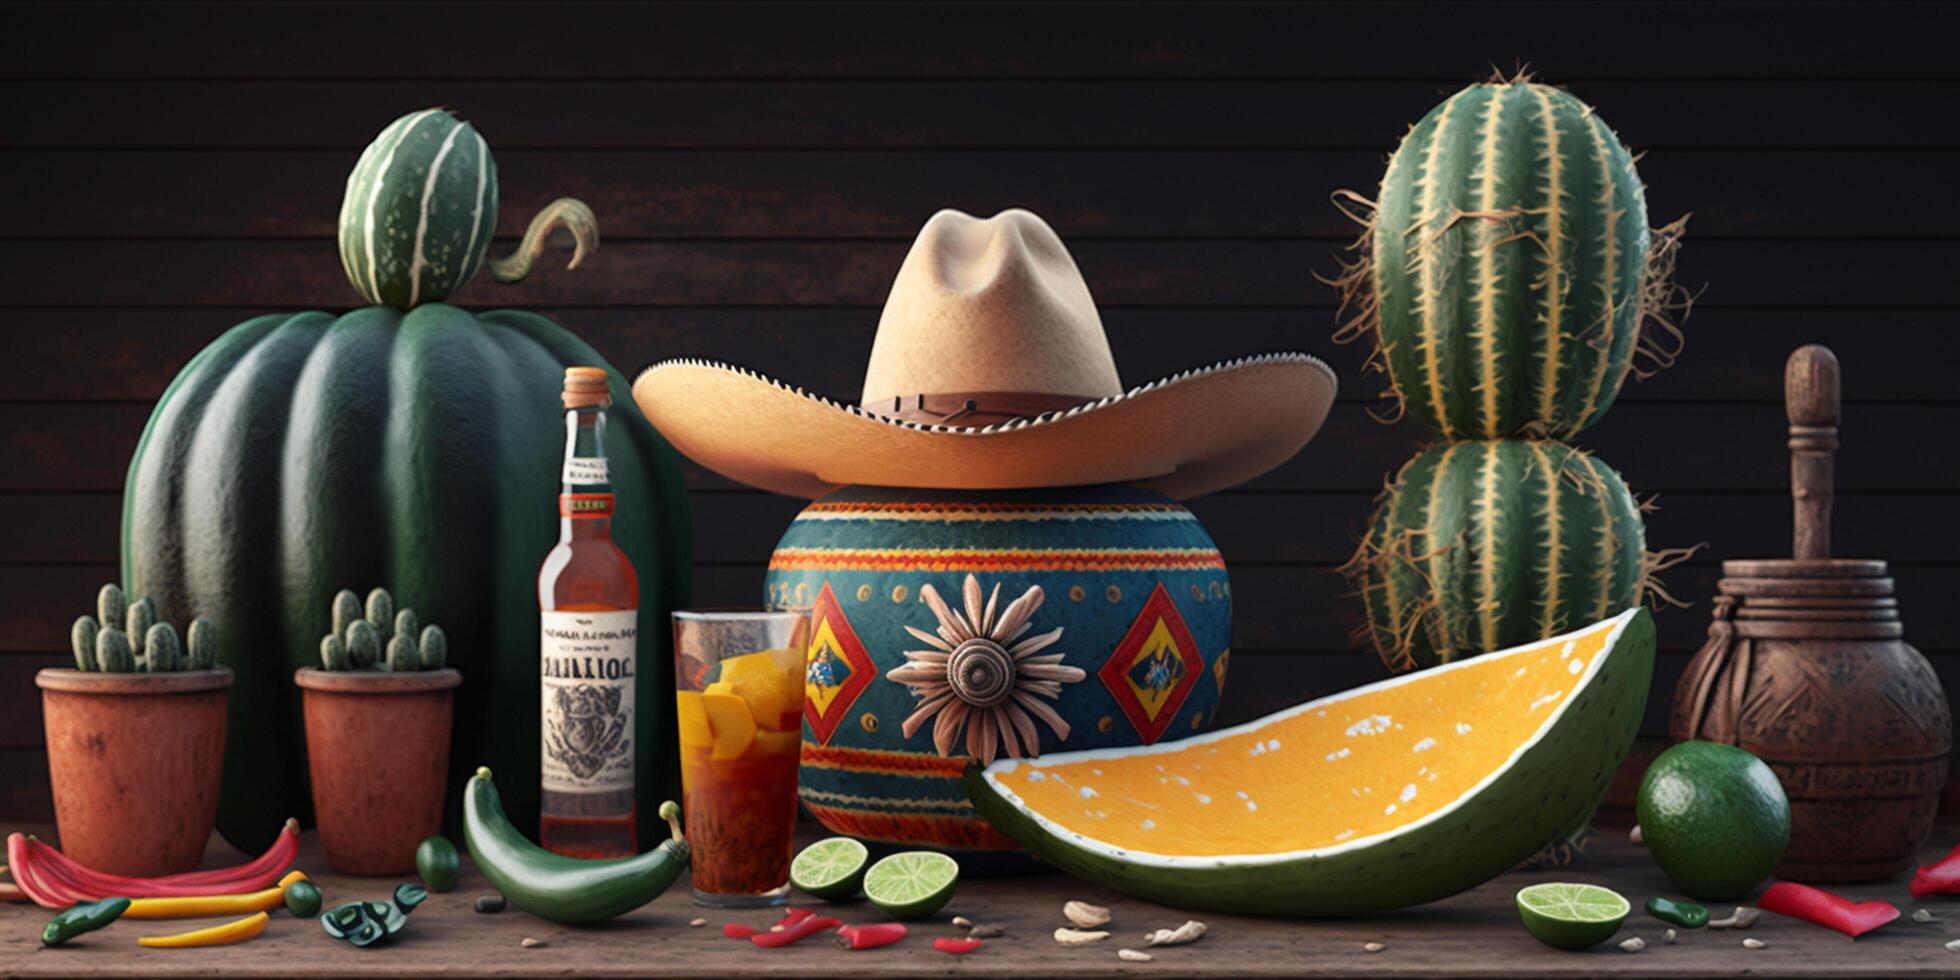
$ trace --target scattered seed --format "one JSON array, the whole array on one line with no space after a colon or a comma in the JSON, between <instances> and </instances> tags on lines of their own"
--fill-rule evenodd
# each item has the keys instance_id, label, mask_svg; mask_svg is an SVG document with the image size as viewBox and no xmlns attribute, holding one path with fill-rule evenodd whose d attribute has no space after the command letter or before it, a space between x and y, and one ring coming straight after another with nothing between
<instances>
[{"instance_id":1,"label":"scattered seed","mask_svg":"<svg viewBox=\"0 0 1960 980\"><path fill-rule=\"evenodd\" d=\"M1934 921L1935 917L1933 913L1928 909L1921 908L1913 912L1912 919L1914 922L1923 923Z\"/></svg>"},{"instance_id":2,"label":"scattered seed","mask_svg":"<svg viewBox=\"0 0 1960 980\"><path fill-rule=\"evenodd\" d=\"M1640 825L1636 824L1631 829L1628 836L1629 842L1635 845L1644 845L1644 837Z\"/></svg>"},{"instance_id":3,"label":"scattered seed","mask_svg":"<svg viewBox=\"0 0 1960 980\"><path fill-rule=\"evenodd\" d=\"M1080 901L1068 901L1063 908L1063 915L1072 924L1081 929L1094 929L1108 924L1111 920L1111 911L1107 908Z\"/></svg>"},{"instance_id":4,"label":"scattered seed","mask_svg":"<svg viewBox=\"0 0 1960 980\"><path fill-rule=\"evenodd\" d=\"M1106 939L1110 934L1106 931L1094 931L1082 930L1066 927L1058 927L1054 933L1054 938L1057 943L1070 946L1086 945Z\"/></svg>"},{"instance_id":5,"label":"scattered seed","mask_svg":"<svg viewBox=\"0 0 1960 980\"><path fill-rule=\"evenodd\" d=\"M1146 946L1179 945L1195 942L1209 930L1206 924L1195 920L1188 920L1176 929L1159 929L1146 934Z\"/></svg>"},{"instance_id":6,"label":"scattered seed","mask_svg":"<svg viewBox=\"0 0 1960 980\"><path fill-rule=\"evenodd\" d=\"M1947 950L1956 952L1960 952L1960 938L1946 942L1944 945Z\"/></svg>"},{"instance_id":7,"label":"scattered seed","mask_svg":"<svg viewBox=\"0 0 1960 980\"><path fill-rule=\"evenodd\" d=\"M1001 927L989 925L974 925L967 931L968 938L982 939L991 938L997 938L1005 935L1005 930Z\"/></svg>"},{"instance_id":8,"label":"scattered seed","mask_svg":"<svg viewBox=\"0 0 1960 980\"><path fill-rule=\"evenodd\" d=\"M703 927L708 924L708 920L705 918L700 918L698 917L689 921L689 926L692 928L698 928Z\"/></svg>"},{"instance_id":9,"label":"scattered seed","mask_svg":"<svg viewBox=\"0 0 1960 980\"><path fill-rule=\"evenodd\" d=\"M1636 953L1646 949L1646 942L1641 938L1636 936L1627 939L1618 944L1619 948L1630 953Z\"/></svg>"},{"instance_id":10,"label":"scattered seed","mask_svg":"<svg viewBox=\"0 0 1960 980\"><path fill-rule=\"evenodd\" d=\"M1118 958L1125 961L1134 962L1151 962L1154 958L1151 954L1130 948L1122 948L1117 951Z\"/></svg>"},{"instance_id":11,"label":"scattered seed","mask_svg":"<svg viewBox=\"0 0 1960 980\"><path fill-rule=\"evenodd\" d=\"M1767 944L1763 941L1750 937L1742 940L1742 947L1749 949L1763 949Z\"/></svg>"},{"instance_id":12,"label":"scattered seed","mask_svg":"<svg viewBox=\"0 0 1960 980\"><path fill-rule=\"evenodd\" d=\"M1385 950L1385 944L1371 941L1363 944L1362 948L1365 952L1372 953L1377 953Z\"/></svg>"},{"instance_id":13,"label":"scattered seed","mask_svg":"<svg viewBox=\"0 0 1960 980\"><path fill-rule=\"evenodd\" d=\"M1675 943L1677 938L1677 933L1675 929L1669 928L1664 931L1662 935L1663 942L1669 944Z\"/></svg>"},{"instance_id":14,"label":"scattered seed","mask_svg":"<svg viewBox=\"0 0 1960 980\"><path fill-rule=\"evenodd\" d=\"M1727 918L1710 921L1707 927L1717 929L1745 929L1754 925L1760 917L1760 910L1752 907L1738 906Z\"/></svg>"},{"instance_id":15,"label":"scattered seed","mask_svg":"<svg viewBox=\"0 0 1960 980\"><path fill-rule=\"evenodd\" d=\"M973 921L963 915L961 916L956 916L951 920L951 924L956 927L966 929L970 929L974 927Z\"/></svg>"},{"instance_id":16,"label":"scattered seed","mask_svg":"<svg viewBox=\"0 0 1960 980\"><path fill-rule=\"evenodd\" d=\"M547 945L546 941L530 937L525 937L520 940L520 946L524 948L535 948Z\"/></svg>"},{"instance_id":17,"label":"scattered seed","mask_svg":"<svg viewBox=\"0 0 1960 980\"><path fill-rule=\"evenodd\" d=\"M505 898L500 894L487 894L475 898L474 908L477 913L490 914L501 912L506 908L507 903Z\"/></svg>"}]
</instances>

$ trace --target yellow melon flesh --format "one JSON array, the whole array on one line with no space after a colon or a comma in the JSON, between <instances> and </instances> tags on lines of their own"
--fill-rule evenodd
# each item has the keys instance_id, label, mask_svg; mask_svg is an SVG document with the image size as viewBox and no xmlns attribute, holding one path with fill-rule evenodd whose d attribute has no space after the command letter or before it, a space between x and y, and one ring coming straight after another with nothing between
<instances>
[{"instance_id":1,"label":"yellow melon flesh","mask_svg":"<svg viewBox=\"0 0 1960 980\"><path fill-rule=\"evenodd\" d=\"M740 756L754 740L757 727L746 703L737 695L714 692L715 685L711 685L701 699L713 733L712 759L725 759Z\"/></svg>"},{"instance_id":2,"label":"yellow melon flesh","mask_svg":"<svg viewBox=\"0 0 1960 980\"><path fill-rule=\"evenodd\" d=\"M792 725L800 730L804 686L800 669L793 677L781 664L772 650L730 658L722 663L720 681L710 686L710 691L727 684L727 691L741 697L748 705L752 715L761 727L786 732Z\"/></svg>"},{"instance_id":3,"label":"yellow melon flesh","mask_svg":"<svg viewBox=\"0 0 1960 980\"><path fill-rule=\"evenodd\" d=\"M700 692L682 691L677 693L677 713L680 741L684 747L710 747L715 739L702 700L703 696Z\"/></svg>"},{"instance_id":4,"label":"yellow melon flesh","mask_svg":"<svg viewBox=\"0 0 1960 980\"><path fill-rule=\"evenodd\" d=\"M1603 650L1618 620L1608 620L1578 634L1438 668L1422 674L1422 682L1365 687L1333 700L1317 702L1254 727L1187 739L1160 751L1145 750L1058 762L1028 759L990 777L1061 829L1128 851L1195 856L1278 854L1334 846L1401 828L1451 805L1500 768L1541 729L1587 675L1587 668Z\"/></svg>"}]
</instances>

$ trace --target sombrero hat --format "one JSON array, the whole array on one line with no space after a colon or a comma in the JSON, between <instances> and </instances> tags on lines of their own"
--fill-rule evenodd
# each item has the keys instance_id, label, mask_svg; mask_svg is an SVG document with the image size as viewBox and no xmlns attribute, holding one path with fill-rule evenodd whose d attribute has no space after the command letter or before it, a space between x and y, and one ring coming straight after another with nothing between
<instances>
[{"instance_id":1,"label":"sombrero hat","mask_svg":"<svg viewBox=\"0 0 1960 980\"><path fill-rule=\"evenodd\" d=\"M847 484L954 489L1000 489L1130 482L1150 485L1175 498L1193 497L1252 479L1294 456L1320 428L1336 391L1335 375L1322 361L1302 353L1265 354L1216 363L1127 389L1122 386L1095 304L1079 270L1051 226L1029 211L1011 209L984 220L946 209L927 221L897 274L877 328L860 403L842 404L734 366L689 358L656 363L636 378L632 394L644 414L675 448L704 467L744 484L793 496L816 497Z\"/></svg>"}]
</instances>

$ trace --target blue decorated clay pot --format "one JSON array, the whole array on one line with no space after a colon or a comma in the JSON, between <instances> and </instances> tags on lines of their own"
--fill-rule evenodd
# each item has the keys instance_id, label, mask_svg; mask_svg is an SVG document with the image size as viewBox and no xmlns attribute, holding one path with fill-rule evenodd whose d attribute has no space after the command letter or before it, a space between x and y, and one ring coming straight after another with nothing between
<instances>
[{"instance_id":1,"label":"blue decorated clay pot","mask_svg":"<svg viewBox=\"0 0 1960 980\"><path fill-rule=\"evenodd\" d=\"M1206 531L1188 510L1160 493L1130 485L1026 490L965 491L848 487L810 503L781 538L766 578L770 606L813 609L800 792L803 803L828 829L864 840L953 850L969 868L1000 867L1017 847L974 813L959 778L969 759L1151 743L1204 730L1213 720L1225 679L1230 641L1230 588L1223 560Z\"/></svg>"}]
</instances>

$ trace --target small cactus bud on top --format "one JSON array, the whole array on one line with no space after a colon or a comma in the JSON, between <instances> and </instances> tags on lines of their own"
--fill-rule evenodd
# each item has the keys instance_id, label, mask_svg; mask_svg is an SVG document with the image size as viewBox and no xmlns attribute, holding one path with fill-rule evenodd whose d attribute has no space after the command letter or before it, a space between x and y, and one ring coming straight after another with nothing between
<instances>
[{"instance_id":1,"label":"small cactus bud on top","mask_svg":"<svg viewBox=\"0 0 1960 980\"><path fill-rule=\"evenodd\" d=\"M422 669L429 670L441 669L446 666L447 644L446 635L439 626L432 624L422 628L419 649Z\"/></svg>"},{"instance_id":2,"label":"small cactus bud on top","mask_svg":"<svg viewBox=\"0 0 1960 980\"><path fill-rule=\"evenodd\" d=\"M154 603L147 597L143 597L128 605L124 621L125 625L124 632L130 642L133 654L139 657L146 656L146 645L149 628L157 622Z\"/></svg>"},{"instance_id":3,"label":"small cactus bud on top","mask_svg":"<svg viewBox=\"0 0 1960 980\"><path fill-rule=\"evenodd\" d=\"M96 659L100 669L105 672L124 673L133 672L136 668L135 658L125 634L116 628L103 628L96 634Z\"/></svg>"},{"instance_id":4,"label":"small cactus bud on top","mask_svg":"<svg viewBox=\"0 0 1960 980\"><path fill-rule=\"evenodd\" d=\"M209 619L200 616L193 619L187 630L186 643L188 657L186 667L191 670L208 670L216 667L219 648L219 633L217 625Z\"/></svg>"},{"instance_id":5,"label":"small cactus bud on top","mask_svg":"<svg viewBox=\"0 0 1960 980\"><path fill-rule=\"evenodd\" d=\"M387 665L389 670L397 672L412 672L420 669L420 656L413 635L398 633L390 639L387 648Z\"/></svg>"},{"instance_id":6,"label":"small cactus bud on top","mask_svg":"<svg viewBox=\"0 0 1960 980\"><path fill-rule=\"evenodd\" d=\"M332 671L352 670L354 667L346 646L338 635L330 635L323 638L320 645L320 655L323 668Z\"/></svg>"},{"instance_id":7,"label":"small cactus bud on top","mask_svg":"<svg viewBox=\"0 0 1960 980\"><path fill-rule=\"evenodd\" d=\"M391 634L394 617L394 604L391 596L386 589L375 588L368 594L366 602L366 617L376 630L379 638L384 642Z\"/></svg>"},{"instance_id":8,"label":"small cactus bud on top","mask_svg":"<svg viewBox=\"0 0 1960 980\"><path fill-rule=\"evenodd\" d=\"M152 625L147 630L144 646L146 651L147 669L151 672L162 672L180 670L184 661L178 634L170 623L159 622Z\"/></svg>"},{"instance_id":9,"label":"small cactus bud on top","mask_svg":"<svg viewBox=\"0 0 1960 980\"><path fill-rule=\"evenodd\" d=\"M71 628L71 645L78 669L84 671L97 671L98 667L95 653L96 639L99 628L97 621L92 616L84 615L76 620Z\"/></svg>"},{"instance_id":10,"label":"small cactus bud on top","mask_svg":"<svg viewBox=\"0 0 1960 980\"><path fill-rule=\"evenodd\" d=\"M406 636L412 643L415 641L420 628L417 616L412 608L403 607L395 613L392 631L388 634L391 638L395 636Z\"/></svg>"},{"instance_id":11,"label":"small cactus bud on top","mask_svg":"<svg viewBox=\"0 0 1960 980\"><path fill-rule=\"evenodd\" d=\"M363 619L350 624L345 639L345 644L354 669L362 669L375 665L382 657L382 643L377 629L370 621Z\"/></svg>"},{"instance_id":12,"label":"small cactus bud on top","mask_svg":"<svg viewBox=\"0 0 1960 980\"><path fill-rule=\"evenodd\" d=\"M363 612L360 599L352 590L342 589L334 596L331 609L333 635L344 640L348 628L353 622L362 618Z\"/></svg>"},{"instance_id":13,"label":"small cactus bud on top","mask_svg":"<svg viewBox=\"0 0 1960 980\"><path fill-rule=\"evenodd\" d=\"M97 602L97 618L101 626L105 628L117 627L124 622L127 609L126 599L120 586L110 583L102 586L98 593Z\"/></svg>"}]
</instances>

